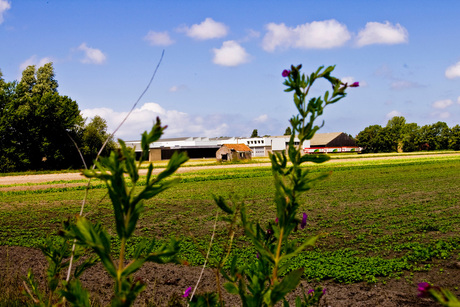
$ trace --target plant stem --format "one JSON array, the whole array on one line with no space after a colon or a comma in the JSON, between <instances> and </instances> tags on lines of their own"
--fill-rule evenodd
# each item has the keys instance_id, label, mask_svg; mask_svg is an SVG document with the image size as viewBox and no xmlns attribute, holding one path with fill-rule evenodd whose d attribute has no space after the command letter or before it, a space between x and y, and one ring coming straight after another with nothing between
<instances>
[{"instance_id":1,"label":"plant stem","mask_svg":"<svg viewBox=\"0 0 460 307\"><path fill-rule=\"evenodd\" d=\"M277 272L280 259L281 249L281 247L283 239L284 232L284 228L281 228L278 243L277 250L275 258L275 264L273 269L272 284L273 285L276 280L277 282Z\"/></svg>"},{"instance_id":2,"label":"plant stem","mask_svg":"<svg viewBox=\"0 0 460 307\"><path fill-rule=\"evenodd\" d=\"M124 258L124 254L126 242L126 238L124 237L122 237L121 244L120 252L119 263L117 274L118 286L118 291L121 292L121 275L123 270Z\"/></svg>"}]
</instances>

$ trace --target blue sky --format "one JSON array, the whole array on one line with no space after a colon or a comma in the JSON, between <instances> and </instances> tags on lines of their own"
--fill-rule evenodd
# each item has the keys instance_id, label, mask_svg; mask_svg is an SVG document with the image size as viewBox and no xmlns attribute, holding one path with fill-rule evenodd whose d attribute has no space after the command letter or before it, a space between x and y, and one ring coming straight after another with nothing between
<instances>
[{"instance_id":1,"label":"blue sky","mask_svg":"<svg viewBox=\"0 0 460 307\"><path fill-rule=\"evenodd\" d=\"M323 117L325 124L320 132L344 132L355 135L369 125L377 124L384 125L393 116L404 116L407 121L423 125L443 121L451 127L460 123L460 1L237 1L115 1L0 0L0 68L6 81L18 80L25 66L53 62L60 93L76 100L85 117L90 118L97 114L106 119L112 131L121 121L146 86L164 50L165 55L152 85L117 136L129 140L138 139L141 132L150 128L157 115L168 125L165 137L202 136L249 136L253 129L258 129L259 135L282 135L288 125L288 119L295 113L291 93L284 93L282 70L293 64L302 64L304 72L309 73L322 65L336 65L335 76L349 82L360 81L361 87L350 89L346 98L327 108ZM319 83L312 95L321 95L325 85Z\"/></svg>"}]
</instances>

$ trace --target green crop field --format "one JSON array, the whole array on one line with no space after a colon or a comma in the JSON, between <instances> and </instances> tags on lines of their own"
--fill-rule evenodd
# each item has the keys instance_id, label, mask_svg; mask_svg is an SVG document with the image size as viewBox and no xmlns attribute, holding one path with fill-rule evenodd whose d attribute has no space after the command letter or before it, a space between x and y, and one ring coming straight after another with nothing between
<instances>
[{"instance_id":1,"label":"green crop field","mask_svg":"<svg viewBox=\"0 0 460 307\"><path fill-rule=\"evenodd\" d=\"M325 172L331 175L318 183L303 197L301 211L308 213L308 223L306 228L295 233L299 241L312 235L321 235L316 247L307 251L292 261L292 268L304 267L305 278L309 280L333 279L338 282L347 283L362 281L375 282L389 278L400 278L407 273L443 266L448 261L460 258L460 156L449 156L440 154L422 158L408 156L403 159L336 161L318 165L307 165L311 170L311 176L317 176ZM202 252L208 248L217 210L211 195L221 196L232 202L245 202L250 215L263 223L274 222L273 184L270 167L246 167L223 169L207 169L180 174L181 183L148 202L136 233L134 240L140 240L144 237L158 239L158 243L171 236L182 239L181 257L192 265L202 264L204 260ZM35 247L43 243L46 237L56 235L62 223L78 214L85 191L84 185L30 190L0 191L0 245L12 245ZM85 214L90 220L102 222L114 234L111 206L103 184L94 181L85 210ZM232 253L242 262L254 261L256 254L239 230ZM226 227L220 215L210 261L211 265L221 253L226 240ZM120 243L113 239L112 243L115 248Z\"/></svg>"}]
</instances>

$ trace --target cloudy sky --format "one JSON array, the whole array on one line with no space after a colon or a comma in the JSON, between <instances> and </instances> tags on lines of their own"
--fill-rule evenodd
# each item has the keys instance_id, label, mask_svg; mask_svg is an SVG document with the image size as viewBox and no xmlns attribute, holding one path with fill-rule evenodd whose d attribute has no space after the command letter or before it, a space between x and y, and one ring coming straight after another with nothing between
<instances>
[{"instance_id":1,"label":"cloudy sky","mask_svg":"<svg viewBox=\"0 0 460 307\"><path fill-rule=\"evenodd\" d=\"M336 65L335 75L348 82L360 81L361 86L350 90L347 98L325 110L323 132L344 132L355 135L369 125L377 124L384 125L393 116L404 116L407 121L423 125L443 121L451 127L460 123L460 4L457 0L433 1L266 1L223 1L215 0L173 1L116 1L0 0L0 68L6 81L18 80L24 67L53 61L60 94L70 97L77 102L85 117L90 118L97 114L107 119L111 131L119 124L147 85L164 49L164 56L153 83L117 135L127 140L138 139L141 132L150 128L157 115L168 125L166 137L199 136L249 136L253 129L258 129L260 135L282 135L294 110L291 94L283 92L281 71L293 64L302 64L307 74L323 65ZM325 85L319 83L312 95L321 95Z\"/></svg>"}]
</instances>

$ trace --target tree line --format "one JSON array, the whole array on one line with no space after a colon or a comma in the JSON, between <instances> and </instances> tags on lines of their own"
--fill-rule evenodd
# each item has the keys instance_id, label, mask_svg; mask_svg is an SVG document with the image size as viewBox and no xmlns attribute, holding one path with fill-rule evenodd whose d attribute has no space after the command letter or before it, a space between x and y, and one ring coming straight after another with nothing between
<instances>
[{"instance_id":1,"label":"tree line","mask_svg":"<svg viewBox=\"0 0 460 307\"><path fill-rule=\"evenodd\" d=\"M91 164L102 145L109 136L107 132L107 122L102 118L96 115L88 124L82 116L77 103L69 97L60 95L52 63L48 63L38 69L33 65L29 66L24 70L20 81L6 82L0 70L0 172L55 169L82 168L84 164L78 151L78 147L86 163ZM449 128L446 123L440 122L420 127L414 123L406 123L405 117L397 116L389 120L386 126L374 125L367 127L356 136L357 145L362 147L364 153L430 150L443 150L447 149L460 150L460 125ZM106 155L115 147L114 143L111 139L102 154ZM258 130L254 129L252 137L258 136ZM287 128L285 134L290 134Z\"/></svg>"},{"instance_id":2,"label":"tree line","mask_svg":"<svg viewBox=\"0 0 460 307\"><path fill-rule=\"evenodd\" d=\"M440 121L430 125L419 126L415 123L406 123L406 119L401 116L395 116L389 120L385 127L378 125L372 125L367 127L356 136L357 145L363 148L363 153L392 152L411 152L425 150L460 150L460 124L451 128L444 122Z\"/></svg>"},{"instance_id":3,"label":"tree line","mask_svg":"<svg viewBox=\"0 0 460 307\"><path fill-rule=\"evenodd\" d=\"M87 164L91 164L103 142L108 138L106 121L97 115L88 124L83 117L76 102L67 96L60 95L52 63L48 63L38 69L33 65L29 66L24 70L20 81L6 82L0 70L0 172L53 169L82 168L84 164L77 149L79 148ZM114 144L111 140L104 154L113 148Z\"/></svg>"}]
</instances>

